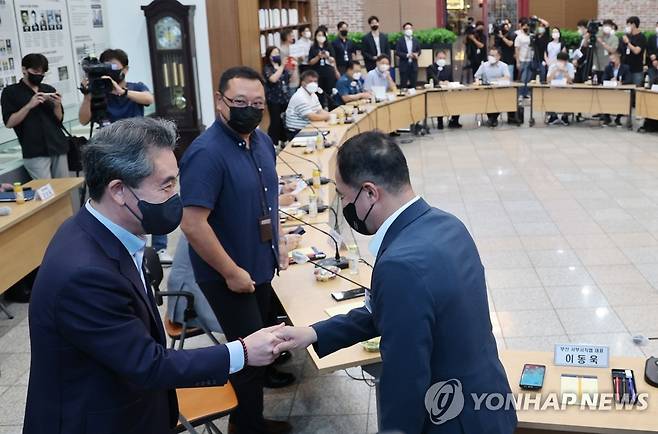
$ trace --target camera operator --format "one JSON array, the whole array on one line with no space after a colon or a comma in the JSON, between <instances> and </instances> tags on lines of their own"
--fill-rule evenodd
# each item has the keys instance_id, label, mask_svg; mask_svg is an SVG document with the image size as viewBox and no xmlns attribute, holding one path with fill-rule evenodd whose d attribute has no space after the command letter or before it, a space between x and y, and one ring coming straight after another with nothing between
<instances>
[{"instance_id":1,"label":"camera operator","mask_svg":"<svg viewBox=\"0 0 658 434\"><path fill-rule=\"evenodd\" d=\"M515 76L514 71L515 63L516 65L515 54L514 41L516 37L516 32L511 30L511 24L508 19L502 22L501 27L496 29L495 36L495 45L501 54L501 61L507 64L508 66L511 79L513 80Z\"/></svg>"},{"instance_id":2,"label":"camera operator","mask_svg":"<svg viewBox=\"0 0 658 434\"><path fill-rule=\"evenodd\" d=\"M486 40L486 36L484 30L484 23L481 21L477 21L475 27L469 26L466 30L466 52L473 74L479 68L480 64L487 59Z\"/></svg>"},{"instance_id":3,"label":"camera operator","mask_svg":"<svg viewBox=\"0 0 658 434\"><path fill-rule=\"evenodd\" d=\"M617 52L619 44L619 40L613 31L614 23L611 19L606 19L598 33L596 39L597 42L593 54L593 61L592 74L596 73L598 76L598 82L602 82L602 75L609 63L609 54Z\"/></svg>"},{"instance_id":4,"label":"camera operator","mask_svg":"<svg viewBox=\"0 0 658 434\"><path fill-rule=\"evenodd\" d=\"M625 33L622 38L622 43L619 50L623 57L623 63L629 66L631 73L632 82L636 85L641 85L643 80L644 58L644 54L647 44L647 40L645 36L640 30L640 19L636 16L631 16L626 21Z\"/></svg>"},{"instance_id":5,"label":"camera operator","mask_svg":"<svg viewBox=\"0 0 658 434\"><path fill-rule=\"evenodd\" d=\"M106 108L107 120L111 123L123 119L144 116L144 107L154 103L154 98L148 87L143 82L127 82L126 78L129 68L129 62L127 53L120 49L107 49L101 53L99 61L104 64L112 64L112 71L110 75L101 77L111 81L110 91L106 96ZM79 110L79 120L82 125L87 125L92 119L92 94L89 90L89 76L81 84L81 88L85 96ZM173 259L167 252L167 235L152 235L152 246L157 252L163 266L171 265Z\"/></svg>"},{"instance_id":6,"label":"camera operator","mask_svg":"<svg viewBox=\"0 0 658 434\"><path fill-rule=\"evenodd\" d=\"M128 57L125 51L118 49L107 49L100 56L100 62L113 64L114 68L111 75L102 77L112 81L112 90L107 96L107 114L110 122L132 117L144 117L144 107L154 103L154 98L152 94L143 82L126 82L126 75L128 71ZM87 125L92 119L91 103L91 95L89 91L89 81L86 77L81 84L85 96L79 110L79 120L82 125Z\"/></svg>"},{"instance_id":7,"label":"camera operator","mask_svg":"<svg viewBox=\"0 0 658 434\"><path fill-rule=\"evenodd\" d=\"M23 78L17 83L6 87L2 93L0 103L2 110L3 120L7 128L13 128L21 147L24 167L33 179L45 179L65 177L69 175L67 159L68 141L61 128L63 113L60 94L52 86L45 84L43 80L48 69L48 59L40 53L30 53L23 57L22 62Z\"/></svg>"}]
</instances>

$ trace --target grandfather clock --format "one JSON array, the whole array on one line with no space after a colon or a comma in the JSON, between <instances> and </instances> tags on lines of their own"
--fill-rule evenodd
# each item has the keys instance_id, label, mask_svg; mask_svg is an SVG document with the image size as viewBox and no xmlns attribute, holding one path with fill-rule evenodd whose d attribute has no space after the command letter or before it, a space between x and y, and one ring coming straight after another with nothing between
<instances>
[{"instance_id":1,"label":"grandfather clock","mask_svg":"<svg viewBox=\"0 0 658 434\"><path fill-rule=\"evenodd\" d=\"M178 160L189 145L205 128L202 124L200 110L193 22L195 7L184 5L175 0L155 0L146 6L141 6L146 18L156 107L156 116L174 121L177 125L180 137L176 153Z\"/></svg>"}]
</instances>

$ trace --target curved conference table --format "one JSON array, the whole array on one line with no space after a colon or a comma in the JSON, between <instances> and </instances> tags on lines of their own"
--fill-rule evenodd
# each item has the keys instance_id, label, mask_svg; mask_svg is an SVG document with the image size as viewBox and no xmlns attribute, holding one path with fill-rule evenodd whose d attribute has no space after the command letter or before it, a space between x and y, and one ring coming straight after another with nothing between
<instances>
[{"instance_id":1,"label":"curved conference table","mask_svg":"<svg viewBox=\"0 0 658 434\"><path fill-rule=\"evenodd\" d=\"M322 168L323 175L332 178L335 170L337 149L344 142L358 133L376 129L386 132L391 132L417 122L423 122L427 117L512 111L517 110L516 84L505 86L482 86L445 90L441 89L419 90L413 95L402 96L386 102L360 105L362 113L356 115L353 123L336 125L321 122L303 131L312 132L318 129L328 132L326 139L335 146L306 154L305 147L288 147L279 157L277 168L279 175L301 174L305 178L310 178L316 163ZM644 359L611 354L610 368L589 368L554 366L552 352L541 352L501 350L500 355L514 394L522 392L518 386L524 363L541 364L548 366L542 392L560 392L561 374L572 374L597 376L599 393L612 392L611 368L633 369L639 391L649 393L647 409L597 411L571 406L562 411L553 409L537 410L531 408L517 411L519 422L518 433L604 433L609 434L658 432L658 390L644 382ZM312 263L292 265L273 280L273 287L292 324L298 326L309 325L363 304L363 298L340 302L334 301L330 293L352 289L356 286L339 278L324 282L317 282L314 277ZM379 352L367 352L360 343L320 359L310 347L308 352L318 370L324 373L356 366L371 367L382 361ZM316 247L329 255L333 250L328 243L328 237L312 229L308 229L302 239L300 247ZM338 209L334 184L328 183L315 192L323 202ZM313 219L301 218L329 232L333 224L334 213L324 212ZM369 288L371 271L365 264L359 263L359 274L346 276ZM655 116L653 105L647 101L646 107L637 107ZM299 195L303 204L308 197L308 188ZM283 225L296 226L300 222L289 219ZM642 96L647 99L656 97L655 92ZM335 111L350 111L344 107Z\"/></svg>"}]
</instances>

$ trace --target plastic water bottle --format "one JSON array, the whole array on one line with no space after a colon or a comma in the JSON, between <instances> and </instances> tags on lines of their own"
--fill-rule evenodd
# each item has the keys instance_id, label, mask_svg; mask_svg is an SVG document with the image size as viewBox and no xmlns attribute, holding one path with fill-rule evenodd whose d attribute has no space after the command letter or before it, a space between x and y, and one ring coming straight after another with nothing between
<instances>
[{"instance_id":1,"label":"plastic water bottle","mask_svg":"<svg viewBox=\"0 0 658 434\"><path fill-rule=\"evenodd\" d=\"M315 194L310 192L309 197L309 209L308 213L310 218L316 218L318 214L318 207L317 198Z\"/></svg>"},{"instance_id":2,"label":"plastic water bottle","mask_svg":"<svg viewBox=\"0 0 658 434\"><path fill-rule=\"evenodd\" d=\"M647 74L645 74L644 87L645 89L649 89L651 88L651 84L649 79L649 75Z\"/></svg>"},{"instance_id":3,"label":"plastic water bottle","mask_svg":"<svg viewBox=\"0 0 658 434\"><path fill-rule=\"evenodd\" d=\"M321 187L321 171L318 169L314 169L312 173L312 183L314 188L317 189Z\"/></svg>"},{"instance_id":4,"label":"plastic water bottle","mask_svg":"<svg viewBox=\"0 0 658 434\"><path fill-rule=\"evenodd\" d=\"M355 275L359 274L359 266L358 268L359 260L358 247L354 244L350 244L348 247L348 254L347 256L349 268L349 272L351 275Z\"/></svg>"}]
</instances>

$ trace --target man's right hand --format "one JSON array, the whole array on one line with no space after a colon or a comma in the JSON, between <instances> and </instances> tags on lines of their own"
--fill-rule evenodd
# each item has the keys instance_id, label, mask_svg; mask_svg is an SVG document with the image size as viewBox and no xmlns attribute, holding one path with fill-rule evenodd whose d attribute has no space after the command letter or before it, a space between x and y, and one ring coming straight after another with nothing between
<instances>
[{"instance_id":1,"label":"man's right hand","mask_svg":"<svg viewBox=\"0 0 658 434\"><path fill-rule=\"evenodd\" d=\"M248 272L243 269L239 267L236 267L236 270L226 277L227 287L232 291L238 293L253 293L255 290L255 282L251 278Z\"/></svg>"},{"instance_id":2,"label":"man's right hand","mask_svg":"<svg viewBox=\"0 0 658 434\"><path fill-rule=\"evenodd\" d=\"M28 108L32 109L38 106L44 102L45 102L47 97L41 92L36 92L33 96L28 103Z\"/></svg>"}]
</instances>

